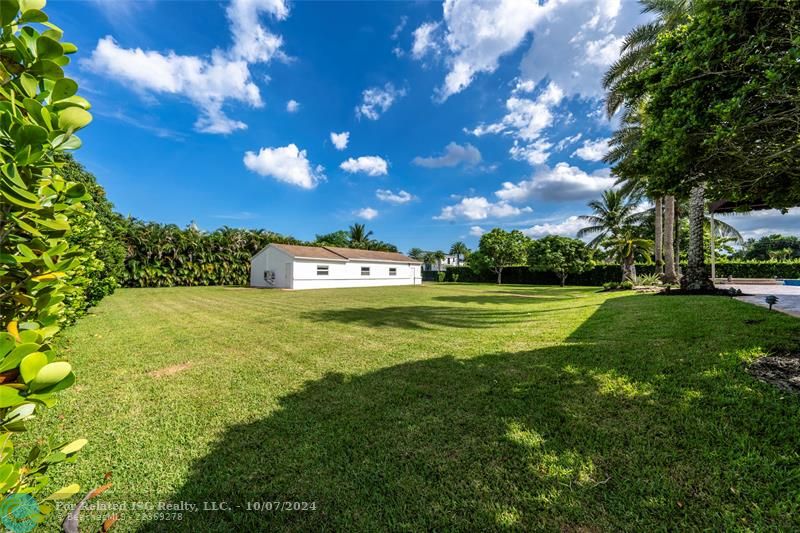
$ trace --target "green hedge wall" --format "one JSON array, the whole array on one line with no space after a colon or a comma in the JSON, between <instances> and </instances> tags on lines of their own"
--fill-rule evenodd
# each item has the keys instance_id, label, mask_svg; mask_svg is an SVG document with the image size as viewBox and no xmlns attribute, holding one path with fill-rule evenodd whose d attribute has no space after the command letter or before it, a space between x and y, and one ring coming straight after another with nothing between
<instances>
[{"instance_id":1,"label":"green hedge wall","mask_svg":"<svg viewBox=\"0 0 800 533\"><path fill-rule=\"evenodd\" d=\"M777 262L772 261L717 262L716 269L717 277L752 278L777 278L800 279L800 261ZM621 281L621 269L619 265L599 264L582 274L568 276L566 284L574 285L600 286L608 281ZM552 273L533 271L524 266L504 268L502 277L503 283L516 284L558 285L560 280ZM447 281L452 281L453 273L458 272L458 282L481 282L492 283L496 281L496 275L489 271L477 273L467 267L452 267L447 270ZM655 265L637 265L637 275L655 273ZM435 281L435 273L423 272L423 281ZM707 266L710 276L710 265Z\"/></svg>"}]
</instances>

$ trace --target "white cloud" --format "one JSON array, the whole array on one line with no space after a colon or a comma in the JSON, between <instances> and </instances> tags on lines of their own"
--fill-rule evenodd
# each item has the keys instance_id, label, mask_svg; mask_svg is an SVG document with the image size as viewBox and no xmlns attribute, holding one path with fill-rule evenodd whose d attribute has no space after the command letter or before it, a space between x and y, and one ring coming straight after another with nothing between
<instances>
[{"instance_id":1,"label":"white cloud","mask_svg":"<svg viewBox=\"0 0 800 533\"><path fill-rule=\"evenodd\" d=\"M454 167L462 164L472 166L481 162L481 155L479 150L470 144L460 145L452 141L446 146L445 151L441 156L431 157L415 157L412 162L416 165L428 168Z\"/></svg>"},{"instance_id":2,"label":"white cloud","mask_svg":"<svg viewBox=\"0 0 800 533\"><path fill-rule=\"evenodd\" d=\"M408 21L408 17L404 15L405 16L401 16L399 23L395 27L390 37L393 40L397 40L405 27Z\"/></svg>"},{"instance_id":3,"label":"white cloud","mask_svg":"<svg viewBox=\"0 0 800 533\"><path fill-rule=\"evenodd\" d=\"M286 107L286 111L290 113L294 113L300 110L300 103L295 100L291 99L287 102Z\"/></svg>"},{"instance_id":4,"label":"white cloud","mask_svg":"<svg viewBox=\"0 0 800 533\"><path fill-rule=\"evenodd\" d=\"M548 222L534 225L529 228L521 230L526 235L533 238L539 238L550 235L557 235L570 237L574 237L580 229L588 226L588 224L577 216L571 216L559 223L552 223Z\"/></svg>"},{"instance_id":5,"label":"white cloud","mask_svg":"<svg viewBox=\"0 0 800 533\"><path fill-rule=\"evenodd\" d=\"M480 226L474 225L476 226L471 226L469 229L469 233L471 236L480 237L486 232L486 230Z\"/></svg>"},{"instance_id":6,"label":"white cloud","mask_svg":"<svg viewBox=\"0 0 800 533\"><path fill-rule=\"evenodd\" d=\"M574 151L572 155L588 161L601 161L609 151L609 138L600 138L602 139L590 140L588 139L584 141L582 146Z\"/></svg>"},{"instance_id":7,"label":"white cloud","mask_svg":"<svg viewBox=\"0 0 800 533\"><path fill-rule=\"evenodd\" d=\"M371 220L377 217L379 213L378 211L370 207L365 207L354 212L355 216L367 220Z\"/></svg>"},{"instance_id":8,"label":"white cloud","mask_svg":"<svg viewBox=\"0 0 800 533\"><path fill-rule=\"evenodd\" d=\"M505 182L495 194L501 201L520 202L533 198L548 200L567 201L589 199L614 186L616 180L610 174L609 169L602 169L589 174L578 168L562 162L557 164L553 169L545 168L535 174L531 179L521 181L517 183Z\"/></svg>"},{"instance_id":9,"label":"white cloud","mask_svg":"<svg viewBox=\"0 0 800 533\"><path fill-rule=\"evenodd\" d=\"M617 58L624 35L637 24L644 22L652 15L641 15L641 6L636 2L616 0L570 0L562 2L549 14L546 29L543 24L536 32L532 44L524 56L520 68L522 75L537 82L548 79L558 84L569 97L576 95L585 98L599 98L603 96L602 77L606 70Z\"/></svg>"},{"instance_id":10,"label":"white cloud","mask_svg":"<svg viewBox=\"0 0 800 533\"><path fill-rule=\"evenodd\" d=\"M539 94L535 99L518 96L520 82L506 101L506 114L499 122L487 125L482 124L468 132L477 136L502 133L512 135L515 139L514 145L510 150L511 156L515 159L528 161L532 166L544 163L549 155L549 149L553 146L543 136L544 131L552 125L555 117L553 109L560 104L564 96L563 91L555 83L549 83ZM525 92L529 92L527 86L523 85Z\"/></svg>"},{"instance_id":11,"label":"white cloud","mask_svg":"<svg viewBox=\"0 0 800 533\"><path fill-rule=\"evenodd\" d=\"M445 0L443 5L444 21L446 28L444 39L449 52L448 62L449 71L442 86L437 91L437 98L442 101L466 88L478 73L491 73L495 71L500 57L515 50L525 39L541 20L559 4L559 0L542 3L537 1L509 0Z\"/></svg>"},{"instance_id":12,"label":"white cloud","mask_svg":"<svg viewBox=\"0 0 800 533\"><path fill-rule=\"evenodd\" d=\"M443 207L440 214L433 218L437 220L452 220L460 218L471 220L484 220L490 217L497 218L502 218L514 216L533 211L528 207L519 208L511 205L507 201L502 201L495 203L489 201L484 197L467 197L461 199L457 204Z\"/></svg>"},{"instance_id":13,"label":"white cloud","mask_svg":"<svg viewBox=\"0 0 800 533\"><path fill-rule=\"evenodd\" d=\"M340 133L330 132L330 138L336 149L340 151L346 149L349 142L349 137L350 133L346 131Z\"/></svg>"},{"instance_id":14,"label":"white cloud","mask_svg":"<svg viewBox=\"0 0 800 533\"><path fill-rule=\"evenodd\" d=\"M386 175L388 172L388 162L379 156L362 156L355 159L350 158L340 164L340 168L350 173L362 172L370 176L375 176Z\"/></svg>"},{"instance_id":15,"label":"white cloud","mask_svg":"<svg viewBox=\"0 0 800 533\"><path fill-rule=\"evenodd\" d=\"M414 39L411 52L414 59L421 59L429 53L438 54L440 50L440 38L437 34L440 27L440 23L429 22L421 25L412 33Z\"/></svg>"},{"instance_id":16,"label":"white cloud","mask_svg":"<svg viewBox=\"0 0 800 533\"><path fill-rule=\"evenodd\" d=\"M230 55L251 63L267 62L281 53L280 48L283 42L281 37L270 32L260 22L260 13L266 13L271 15L277 20L285 20L289 14L288 5L282 0L233 0L226 9L226 13L231 25L230 29L233 37L234 44Z\"/></svg>"},{"instance_id":17,"label":"white cloud","mask_svg":"<svg viewBox=\"0 0 800 533\"><path fill-rule=\"evenodd\" d=\"M306 150L300 150L294 143L287 146L274 148L261 148L257 154L251 151L246 152L243 162L248 169L261 175L271 177L279 181L297 186L306 189L313 189L321 181L325 180L324 168L318 165L314 167L308 159Z\"/></svg>"},{"instance_id":18,"label":"white cloud","mask_svg":"<svg viewBox=\"0 0 800 533\"><path fill-rule=\"evenodd\" d=\"M379 200L390 203L397 204L404 204L416 199L413 195L404 190L400 190L396 193L387 189L376 189L376 196Z\"/></svg>"},{"instance_id":19,"label":"white cloud","mask_svg":"<svg viewBox=\"0 0 800 533\"><path fill-rule=\"evenodd\" d=\"M778 210L771 210L755 211L744 214L717 215L718 218L738 229L744 238L758 238L773 234L779 234L800 236L800 208L790 208L787 213L783 214Z\"/></svg>"},{"instance_id":20,"label":"white cloud","mask_svg":"<svg viewBox=\"0 0 800 533\"><path fill-rule=\"evenodd\" d=\"M579 141L582 137L582 133L578 132L580 133L574 134L576 135L566 137L560 140L556 146L556 151L563 151L566 147L571 145Z\"/></svg>"},{"instance_id":21,"label":"white cloud","mask_svg":"<svg viewBox=\"0 0 800 533\"><path fill-rule=\"evenodd\" d=\"M233 0L226 10L234 43L229 51L214 49L209 56L182 55L169 51L164 53L140 48L122 48L111 36L101 37L93 53L83 62L88 68L144 93L168 94L186 98L201 111L194 128L202 132L227 134L247 127L243 122L228 117L223 111L223 105L228 101L238 101L257 108L263 105L259 89L252 80L249 65L287 57L281 52L282 38L268 31L260 22L260 16L265 13L277 20L284 20L290 11L282 0Z\"/></svg>"},{"instance_id":22,"label":"white cloud","mask_svg":"<svg viewBox=\"0 0 800 533\"><path fill-rule=\"evenodd\" d=\"M362 92L362 103L354 109L358 118L365 117L371 120L376 120L393 105L396 99L403 97L406 93L405 89L396 89L392 83L386 83L383 88L377 87L373 87L366 89Z\"/></svg>"}]
</instances>

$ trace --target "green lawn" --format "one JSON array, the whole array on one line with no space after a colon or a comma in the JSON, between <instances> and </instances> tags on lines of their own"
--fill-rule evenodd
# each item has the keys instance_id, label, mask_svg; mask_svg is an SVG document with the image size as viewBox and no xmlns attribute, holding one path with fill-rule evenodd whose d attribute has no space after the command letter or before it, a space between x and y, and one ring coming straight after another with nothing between
<instances>
[{"instance_id":1,"label":"green lawn","mask_svg":"<svg viewBox=\"0 0 800 533\"><path fill-rule=\"evenodd\" d=\"M114 487L99 499L104 502L227 502L232 507L250 502L316 501L316 511L201 511L184 514L182 522L151 521L138 512L123 512L118 531L254 531L269 527L297 530L468 530L512 528L566 530L800 529L800 399L754 380L744 371L745 363L772 348L800 345L800 320L721 297L671 297L609 293L579 288L431 284L421 287L346 289L298 292L225 288L120 289L65 334L62 345L78 373L78 385L68 392L44 424L65 436L90 438L76 465L65 466L57 481L78 481L86 488L100 484L104 472L113 471Z\"/></svg>"}]
</instances>

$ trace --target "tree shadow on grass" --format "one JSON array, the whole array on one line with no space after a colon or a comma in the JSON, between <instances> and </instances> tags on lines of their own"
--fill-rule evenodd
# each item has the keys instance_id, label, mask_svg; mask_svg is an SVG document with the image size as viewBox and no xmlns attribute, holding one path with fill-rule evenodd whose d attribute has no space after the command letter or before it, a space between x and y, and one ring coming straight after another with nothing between
<instances>
[{"instance_id":1,"label":"tree shadow on grass","mask_svg":"<svg viewBox=\"0 0 800 533\"><path fill-rule=\"evenodd\" d=\"M372 307L360 307L337 309L325 309L301 314L302 318L315 321L327 321L376 327L388 327L412 329L432 329L433 327L470 328L490 328L505 324L517 323L529 319L530 311L510 311L503 309L492 310L447 306L423 306L411 305L409 306Z\"/></svg>"},{"instance_id":2,"label":"tree shadow on grass","mask_svg":"<svg viewBox=\"0 0 800 533\"><path fill-rule=\"evenodd\" d=\"M188 513L182 522L151 522L140 531L381 530L495 530L507 528L560 530L782 528L798 525L796 494L799 402L791 403L743 373L737 350L758 348L768 337L783 334L774 316L745 336L703 321L692 326L708 338L708 346L682 334L693 316L669 317L650 296L609 300L562 345L515 353L495 353L469 359L446 356L397 365L362 375L329 374L280 399L280 407L264 419L228 428L211 453L191 465L189 478L170 501L228 502L233 511ZM315 502L316 511L246 511L247 502ZM641 335L641 315L648 311L662 326L650 335Z\"/></svg>"}]
</instances>

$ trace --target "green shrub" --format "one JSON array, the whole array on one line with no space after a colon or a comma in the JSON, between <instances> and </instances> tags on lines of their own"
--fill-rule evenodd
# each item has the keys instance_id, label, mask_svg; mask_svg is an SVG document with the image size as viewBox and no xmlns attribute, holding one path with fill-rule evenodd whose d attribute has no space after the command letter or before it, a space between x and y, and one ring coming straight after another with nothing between
<instances>
[{"instance_id":1,"label":"green shrub","mask_svg":"<svg viewBox=\"0 0 800 533\"><path fill-rule=\"evenodd\" d=\"M614 281L610 281L609 282L605 282L602 286L605 291L607 291L616 290L620 288L620 282Z\"/></svg>"},{"instance_id":2,"label":"green shrub","mask_svg":"<svg viewBox=\"0 0 800 533\"><path fill-rule=\"evenodd\" d=\"M454 271L450 273L451 281L454 282L458 282L459 278L459 273L456 271Z\"/></svg>"},{"instance_id":3,"label":"green shrub","mask_svg":"<svg viewBox=\"0 0 800 533\"><path fill-rule=\"evenodd\" d=\"M631 280L627 280L620 283L619 288L623 290L632 290L634 286L634 284Z\"/></svg>"},{"instance_id":4,"label":"green shrub","mask_svg":"<svg viewBox=\"0 0 800 533\"><path fill-rule=\"evenodd\" d=\"M661 285L661 280L659 275L655 273L651 274L645 274L639 275L637 281L638 281L638 285L643 286L657 286Z\"/></svg>"},{"instance_id":5,"label":"green shrub","mask_svg":"<svg viewBox=\"0 0 800 533\"><path fill-rule=\"evenodd\" d=\"M438 271L437 274L437 281L440 282L444 282L446 277L446 272L444 271Z\"/></svg>"},{"instance_id":6,"label":"green shrub","mask_svg":"<svg viewBox=\"0 0 800 533\"><path fill-rule=\"evenodd\" d=\"M22 12L17 0L3 0L0 6L0 47L2 58L0 65L0 151L3 155L0 167L0 319L0 397L0 497L5 505L4 512L13 512L14 505L29 505L39 499L38 512L32 517L38 524L54 509L52 501L72 497L80 488L73 484L43 498L48 488L47 469L54 464L73 460L74 455L87 441L81 439L70 444L51 440L36 446L26 454L13 453L12 437L34 419L38 409L54 406L56 393L72 385L76 381L70 364L59 359L51 343L65 319L65 298L75 290L70 283L91 267L91 258L68 240L73 221L84 212L83 201L88 199L85 186L64 179L55 158L56 153L80 147L80 139L73 133L91 121L88 102L77 94L78 84L65 77L62 69L69 61L65 55L76 51L75 45L61 41L62 33L40 9L45 2L21 2ZM46 29L41 33L29 23L42 24Z\"/></svg>"}]
</instances>

